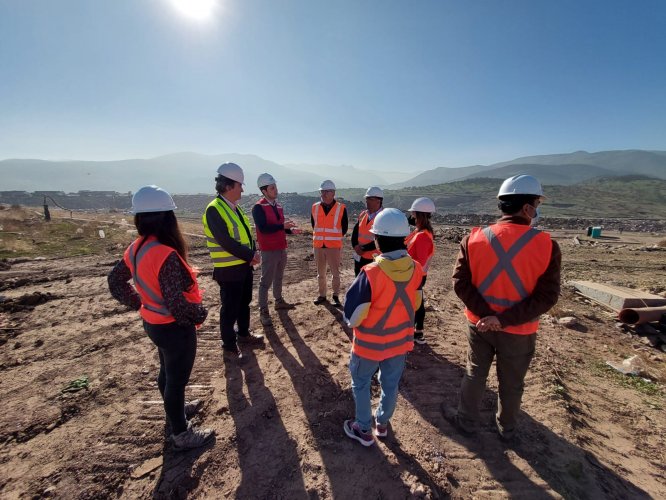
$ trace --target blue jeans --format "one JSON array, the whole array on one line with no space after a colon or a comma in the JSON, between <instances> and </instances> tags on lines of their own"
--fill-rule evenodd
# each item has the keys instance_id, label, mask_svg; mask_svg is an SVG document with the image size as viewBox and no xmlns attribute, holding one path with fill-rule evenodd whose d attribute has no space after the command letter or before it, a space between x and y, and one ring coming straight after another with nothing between
<instances>
[{"instance_id":1,"label":"blue jeans","mask_svg":"<svg viewBox=\"0 0 666 500\"><path fill-rule=\"evenodd\" d=\"M406 355L400 355L381 361L369 360L358 356L352 351L349 365L352 381L352 389L356 406L356 412L355 419L362 430L367 431L372 428L371 387L371 380L374 373L379 367L379 381L381 388L381 395L379 405L375 413L375 420L381 424L387 424L393 415L397 402L399 382L405 366Z\"/></svg>"}]
</instances>

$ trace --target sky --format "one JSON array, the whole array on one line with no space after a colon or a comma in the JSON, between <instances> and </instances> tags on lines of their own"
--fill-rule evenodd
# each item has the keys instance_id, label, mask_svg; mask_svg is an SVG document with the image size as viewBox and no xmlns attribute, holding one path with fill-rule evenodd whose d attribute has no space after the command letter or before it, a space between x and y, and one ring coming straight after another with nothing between
<instances>
[{"instance_id":1,"label":"sky","mask_svg":"<svg viewBox=\"0 0 666 500\"><path fill-rule=\"evenodd\" d=\"M0 159L21 158L103 160L152 157L177 152L254 154L279 163L353 165L359 168L410 171L493 163L527 155L620 149L666 150L666 0L184 0L0 0ZM201 2L201 13L191 11Z\"/></svg>"}]
</instances>

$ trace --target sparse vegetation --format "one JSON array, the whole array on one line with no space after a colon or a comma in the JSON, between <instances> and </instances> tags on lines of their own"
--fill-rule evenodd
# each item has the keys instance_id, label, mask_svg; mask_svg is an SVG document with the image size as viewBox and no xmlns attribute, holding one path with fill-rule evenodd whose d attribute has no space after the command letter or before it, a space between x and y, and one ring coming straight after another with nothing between
<instances>
[{"instance_id":1,"label":"sparse vegetation","mask_svg":"<svg viewBox=\"0 0 666 500\"><path fill-rule=\"evenodd\" d=\"M656 396L660 398L665 397L664 388L659 384L639 376L624 375L616 371L601 360L596 360L591 365L591 372L596 376L612 380L620 386L634 389L639 392L648 396Z\"/></svg>"}]
</instances>

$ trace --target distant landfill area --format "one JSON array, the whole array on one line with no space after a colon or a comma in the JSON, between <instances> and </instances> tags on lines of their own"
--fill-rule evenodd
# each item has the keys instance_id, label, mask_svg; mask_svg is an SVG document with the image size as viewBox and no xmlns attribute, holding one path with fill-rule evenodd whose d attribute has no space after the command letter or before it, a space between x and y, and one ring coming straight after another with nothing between
<instances>
[{"instance_id":1,"label":"distant landfill area","mask_svg":"<svg viewBox=\"0 0 666 500\"><path fill-rule=\"evenodd\" d=\"M110 212L127 212L131 205L132 192L126 192L81 190L75 193L67 193L60 191L0 191L0 204L12 206L21 206L42 207L45 203L50 210ZM655 219L605 217L551 217L545 216L540 219L540 225L549 229L583 229L594 226L601 227L607 230L617 230L649 233L666 231L666 220ZM449 203L445 206L437 200L438 212L434 216L435 222L442 225L459 226L474 226L491 224L497 217L497 213L493 210L494 201L479 204L479 210L475 212L458 210ZM287 215L307 218L313 203L319 201L317 197L291 193L280 193L280 200ZM192 195L174 195L179 214L185 216L200 216L214 194L194 194ZM387 195L385 205L406 210L419 192L413 194ZM360 201L350 201L338 196L348 207L350 215L353 220L366 206ZM250 194L242 198L242 203L249 211L260 196L254 194ZM450 233L451 238L455 240L455 233Z\"/></svg>"}]
</instances>

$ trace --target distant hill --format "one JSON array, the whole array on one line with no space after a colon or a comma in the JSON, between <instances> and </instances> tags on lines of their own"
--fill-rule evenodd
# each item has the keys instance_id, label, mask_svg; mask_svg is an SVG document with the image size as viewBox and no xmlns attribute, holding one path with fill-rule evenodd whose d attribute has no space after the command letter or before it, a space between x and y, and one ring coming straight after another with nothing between
<instances>
[{"instance_id":1,"label":"distant hill","mask_svg":"<svg viewBox=\"0 0 666 500\"><path fill-rule=\"evenodd\" d=\"M213 193L216 170L219 165L228 161L237 163L244 168L246 179L245 190L249 193L258 193L256 179L262 172L269 172L277 179L279 187L284 191L299 192L316 190L323 179L330 178L341 185L352 186L354 177L340 174L334 169L320 173L292 169L254 155L236 154L204 155L195 153L177 153L149 159L133 159L114 161L50 161L27 159L11 159L0 161L0 171L2 175L2 190L36 191L46 189L58 191L73 192L81 190L106 190L122 192L133 191L145 184L157 184L173 193ZM345 183L345 178L351 179Z\"/></svg>"},{"instance_id":2,"label":"distant hill","mask_svg":"<svg viewBox=\"0 0 666 500\"><path fill-rule=\"evenodd\" d=\"M408 174L401 172L364 170L353 166L312 165L298 164L283 165L249 154L232 154L206 155L184 152L147 159L131 159L115 161L50 161L30 159L10 159L0 161L1 190L38 191L46 189L55 191L76 192L82 190L115 191L126 193L146 184L157 184L175 194L213 193L217 166L226 161L232 161L241 165L246 173L246 193L259 193L255 182L259 174L269 171L277 179L280 190L284 192L314 193L323 179L331 178L341 190L350 190L353 198L360 199L365 189L371 185L379 185L385 188L398 189L413 186L428 186L479 178L502 179L518 173L530 173L537 176L543 184L560 185L573 185L596 178L630 175L643 175L666 180L666 151L627 150L592 153L583 152L525 157L488 166L479 165L457 168L438 168L421 173L406 181L390 184L397 179L404 179Z\"/></svg>"},{"instance_id":3,"label":"distant hill","mask_svg":"<svg viewBox=\"0 0 666 500\"><path fill-rule=\"evenodd\" d=\"M546 217L601 217L666 219L666 180L632 175L604 178L595 178L576 185L552 185L544 184L544 191L547 197L542 207L542 215ZM385 205L407 210L414 199L421 196L431 197L435 203L438 213L480 213L491 214L498 213L496 195L501 183L499 179L477 178L436 185L385 191Z\"/></svg>"},{"instance_id":4,"label":"distant hill","mask_svg":"<svg viewBox=\"0 0 666 500\"><path fill-rule=\"evenodd\" d=\"M394 184L390 188L399 188L413 186L424 186L480 177L489 178L504 178L521 173L535 175L545 184L569 185L600 177L635 175L643 175L662 179L666 179L666 151L620 150L622 151L605 151L593 153L582 151L571 153L523 157L486 166L479 165L451 169L442 167L424 172L406 181Z\"/></svg>"}]
</instances>

